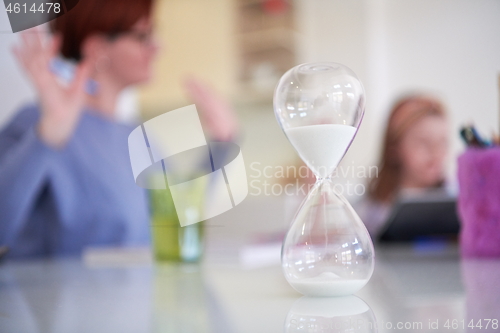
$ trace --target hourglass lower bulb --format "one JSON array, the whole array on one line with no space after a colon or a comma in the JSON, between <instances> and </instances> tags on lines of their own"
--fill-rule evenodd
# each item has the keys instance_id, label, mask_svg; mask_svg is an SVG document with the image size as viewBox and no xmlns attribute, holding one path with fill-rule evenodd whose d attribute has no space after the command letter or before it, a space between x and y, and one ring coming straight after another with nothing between
<instances>
[{"instance_id":1,"label":"hourglass lower bulb","mask_svg":"<svg viewBox=\"0 0 500 333\"><path fill-rule=\"evenodd\" d=\"M301 205L283 242L281 257L283 270L286 278L293 288L305 295L312 296L335 296L348 295L356 292L366 284L372 275L374 266L374 251L371 239L364 225L354 210L345 198L335 190L331 177L338 164L348 149L356 134L364 113L364 89L354 73L347 67L334 63L317 63L296 66L283 75L275 90L274 101L275 115L286 136L301 158L315 174L317 180L314 186Z\"/></svg>"}]
</instances>

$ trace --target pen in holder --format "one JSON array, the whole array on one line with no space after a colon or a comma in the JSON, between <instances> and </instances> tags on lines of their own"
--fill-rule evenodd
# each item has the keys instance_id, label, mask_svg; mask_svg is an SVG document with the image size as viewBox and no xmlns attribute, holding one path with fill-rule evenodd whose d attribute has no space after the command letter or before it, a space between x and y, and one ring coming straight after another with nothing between
<instances>
[{"instance_id":1,"label":"pen in holder","mask_svg":"<svg viewBox=\"0 0 500 333\"><path fill-rule=\"evenodd\" d=\"M460 191L458 203L458 210L461 221L460 241L461 253L463 257L500 257L500 161L500 147L480 148L474 147L469 149L458 158L458 176Z\"/></svg>"}]
</instances>

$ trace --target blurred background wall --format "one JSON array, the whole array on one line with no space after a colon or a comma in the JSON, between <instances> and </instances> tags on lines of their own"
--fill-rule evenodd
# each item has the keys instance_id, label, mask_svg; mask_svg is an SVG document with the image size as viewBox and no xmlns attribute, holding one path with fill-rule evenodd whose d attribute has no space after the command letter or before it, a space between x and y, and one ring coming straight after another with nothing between
<instances>
[{"instance_id":1,"label":"blurred background wall","mask_svg":"<svg viewBox=\"0 0 500 333\"><path fill-rule=\"evenodd\" d=\"M488 135L499 130L499 91L500 57L500 2L492 0L370 0L338 1L317 0L313 1L300 1L299 20L302 33L299 47L302 63L320 59L330 59L345 64L353 69L364 83L367 96L366 116L358 137L345 161L353 159L362 164L376 163L380 141L390 107L396 97L409 91L421 91L433 93L442 99L448 108L451 118L452 157L448 175L453 176L455 172L454 159L463 147L458 137L458 126L468 123L474 123L480 131Z\"/></svg>"},{"instance_id":2,"label":"blurred background wall","mask_svg":"<svg viewBox=\"0 0 500 333\"><path fill-rule=\"evenodd\" d=\"M330 61L343 63L355 71L365 86L367 102L366 115L358 136L342 165L372 165L377 164L381 138L387 115L394 99L409 91L429 92L441 98L448 107L451 119L452 154L450 158L449 176L453 177L455 169L454 159L463 148L458 138L458 126L473 122L486 136L499 129L500 21L500 1L496 0L181 0L158 0L156 18L159 39L163 48L155 66L156 77L149 85L124 94L119 108L122 119L131 119L138 115L145 119L190 103L181 84L187 75L194 75L207 82L232 102L242 125L242 149L247 166L258 161L262 167L293 164L296 156L275 121L272 106L272 93L277 80L286 69L303 62ZM32 88L20 72L10 53L10 46L18 37L9 32L6 14L0 12L0 95L1 99L0 128L20 104L34 98Z\"/></svg>"}]
</instances>

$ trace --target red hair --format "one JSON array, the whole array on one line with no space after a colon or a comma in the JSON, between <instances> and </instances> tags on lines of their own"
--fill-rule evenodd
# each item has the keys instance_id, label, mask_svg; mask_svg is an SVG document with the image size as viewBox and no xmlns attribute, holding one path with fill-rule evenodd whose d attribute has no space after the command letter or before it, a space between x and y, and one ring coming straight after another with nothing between
<instances>
[{"instance_id":1,"label":"red hair","mask_svg":"<svg viewBox=\"0 0 500 333\"><path fill-rule=\"evenodd\" d=\"M61 54L66 58L78 61L82 59L81 50L81 46L85 39L90 36L96 34L102 34L111 36L128 31L139 19L150 16L153 0L80 0L75 7L65 14L51 21L50 26L52 32L61 34L62 39L61 50Z\"/></svg>"}]
</instances>

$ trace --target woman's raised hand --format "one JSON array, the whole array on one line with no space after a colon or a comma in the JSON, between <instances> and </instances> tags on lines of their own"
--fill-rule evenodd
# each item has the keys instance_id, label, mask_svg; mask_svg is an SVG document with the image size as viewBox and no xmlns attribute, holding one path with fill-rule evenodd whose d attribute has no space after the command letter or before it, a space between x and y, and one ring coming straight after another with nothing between
<instances>
[{"instance_id":1,"label":"woman's raised hand","mask_svg":"<svg viewBox=\"0 0 500 333\"><path fill-rule=\"evenodd\" d=\"M55 36L46 41L42 40L42 32L35 27L21 34L21 44L14 46L13 51L19 62L28 74L38 93L41 106L41 116L37 128L39 137L48 145L55 148L62 148L70 138L78 123L85 101L85 85L90 73L89 63L84 61L78 65L72 82L67 85L59 81L55 74L50 69L50 62L57 55L60 48L61 40L59 36Z\"/></svg>"}]
</instances>

